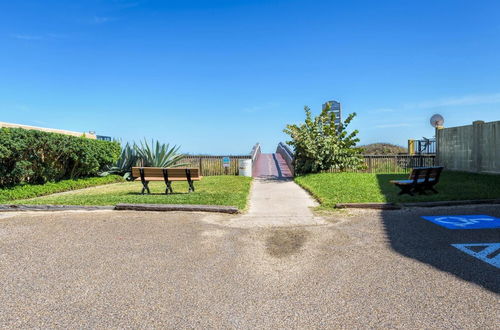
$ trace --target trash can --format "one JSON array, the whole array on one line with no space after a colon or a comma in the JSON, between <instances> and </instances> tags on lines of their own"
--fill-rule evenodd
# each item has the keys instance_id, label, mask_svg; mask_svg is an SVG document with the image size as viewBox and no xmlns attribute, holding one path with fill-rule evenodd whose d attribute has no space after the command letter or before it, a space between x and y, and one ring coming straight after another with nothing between
<instances>
[{"instance_id":1,"label":"trash can","mask_svg":"<svg viewBox=\"0 0 500 330\"><path fill-rule=\"evenodd\" d=\"M252 160L250 159L239 159L238 163L238 167L239 171L238 170L239 176L244 176L251 177L252 175Z\"/></svg>"}]
</instances>

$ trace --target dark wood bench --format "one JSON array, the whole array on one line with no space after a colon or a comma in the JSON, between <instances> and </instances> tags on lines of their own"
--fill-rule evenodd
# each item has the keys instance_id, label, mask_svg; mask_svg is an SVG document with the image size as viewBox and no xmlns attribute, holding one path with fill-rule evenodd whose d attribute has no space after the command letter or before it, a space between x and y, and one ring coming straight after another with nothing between
<instances>
[{"instance_id":1,"label":"dark wood bench","mask_svg":"<svg viewBox=\"0 0 500 330\"><path fill-rule=\"evenodd\" d=\"M439 193L434 187L439 181L440 177L443 167L439 166L434 166L432 167L421 167L413 168L412 172L407 180L391 180L390 182L398 186L401 190L399 195L408 194L413 195L414 192L418 192L421 194L425 194L427 190L429 190L435 193Z\"/></svg>"},{"instance_id":2,"label":"dark wood bench","mask_svg":"<svg viewBox=\"0 0 500 330\"><path fill-rule=\"evenodd\" d=\"M164 181L166 185L166 194L174 192L171 185L173 181L187 181L189 187L188 192L195 192L194 181L201 180L200 172L198 168L170 168L148 167L132 167L132 176L136 181L141 180L143 187L141 192L143 195L146 190L149 195L150 191L148 186L150 181Z\"/></svg>"}]
</instances>

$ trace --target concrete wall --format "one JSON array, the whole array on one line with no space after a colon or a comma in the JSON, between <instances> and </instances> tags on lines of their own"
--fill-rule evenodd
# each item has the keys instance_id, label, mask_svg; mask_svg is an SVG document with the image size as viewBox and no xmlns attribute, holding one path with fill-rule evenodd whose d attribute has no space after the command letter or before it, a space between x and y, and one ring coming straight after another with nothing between
<instances>
[{"instance_id":1,"label":"concrete wall","mask_svg":"<svg viewBox=\"0 0 500 330\"><path fill-rule=\"evenodd\" d=\"M439 129L436 131L437 143L437 161L439 165L445 166L446 169L472 172L491 173L500 173L500 121L486 123L482 121L476 121L472 125Z\"/></svg>"}]
</instances>

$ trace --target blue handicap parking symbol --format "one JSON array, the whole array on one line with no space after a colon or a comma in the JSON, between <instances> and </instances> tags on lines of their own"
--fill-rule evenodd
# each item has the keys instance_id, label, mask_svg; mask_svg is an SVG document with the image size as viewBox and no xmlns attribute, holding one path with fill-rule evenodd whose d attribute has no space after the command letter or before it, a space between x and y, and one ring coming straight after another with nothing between
<instances>
[{"instance_id":1,"label":"blue handicap parking symbol","mask_svg":"<svg viewBox=\"0 0 500 330\"><path fill-rule=\"evenodd\" d=\"M449 229L475 229L496 228L500 228L500 218L497 218L486 215L445 215L441 216L423 216L422 218Z\"/></svg>"},{"instance_id":2,"label":"blue handicap parking symbol","mask_svg":"<svg viewBox=\"0 0 500 330\"><path fill-rule=\"evenodd\" d=\"M500 269L500 243L473 243L471 244L451 244L456 248L480 260L496 267Z\"/></svg>"}]
</instances>

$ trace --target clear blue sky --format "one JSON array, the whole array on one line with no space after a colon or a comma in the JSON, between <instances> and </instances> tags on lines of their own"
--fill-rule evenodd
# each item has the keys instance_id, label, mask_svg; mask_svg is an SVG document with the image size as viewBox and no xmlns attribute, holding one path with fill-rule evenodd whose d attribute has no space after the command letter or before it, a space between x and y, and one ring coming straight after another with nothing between
<instances>
[{"instance_id":1,"label":"clear blue sky","mask_svg":"<svg viewBox=\"0 0 500 330\"><path fill-rule=\"evenodd\" d=\"M357 112L358 116L353 126L359 129L362 143L389 142L405 145L407 138L431 137L434 133L428 122L433 113L442 113L448 126L466 125L477 119L488 121L500 120L500 1L315 1L307 0L247 1L229 0L185 1L133 1L61 1L1 1L0 6L0 121L83 131L91 130L127 141L150 137L182 146L182 151L193 153L248 153L255 142L260 141L266 151L272 151L278 142L286 138L282 130L286 124L303 120L303 106L308 105L317 113L325 100L334 99L342 103L344 112Z\"/></svg>"}]
</instances>

